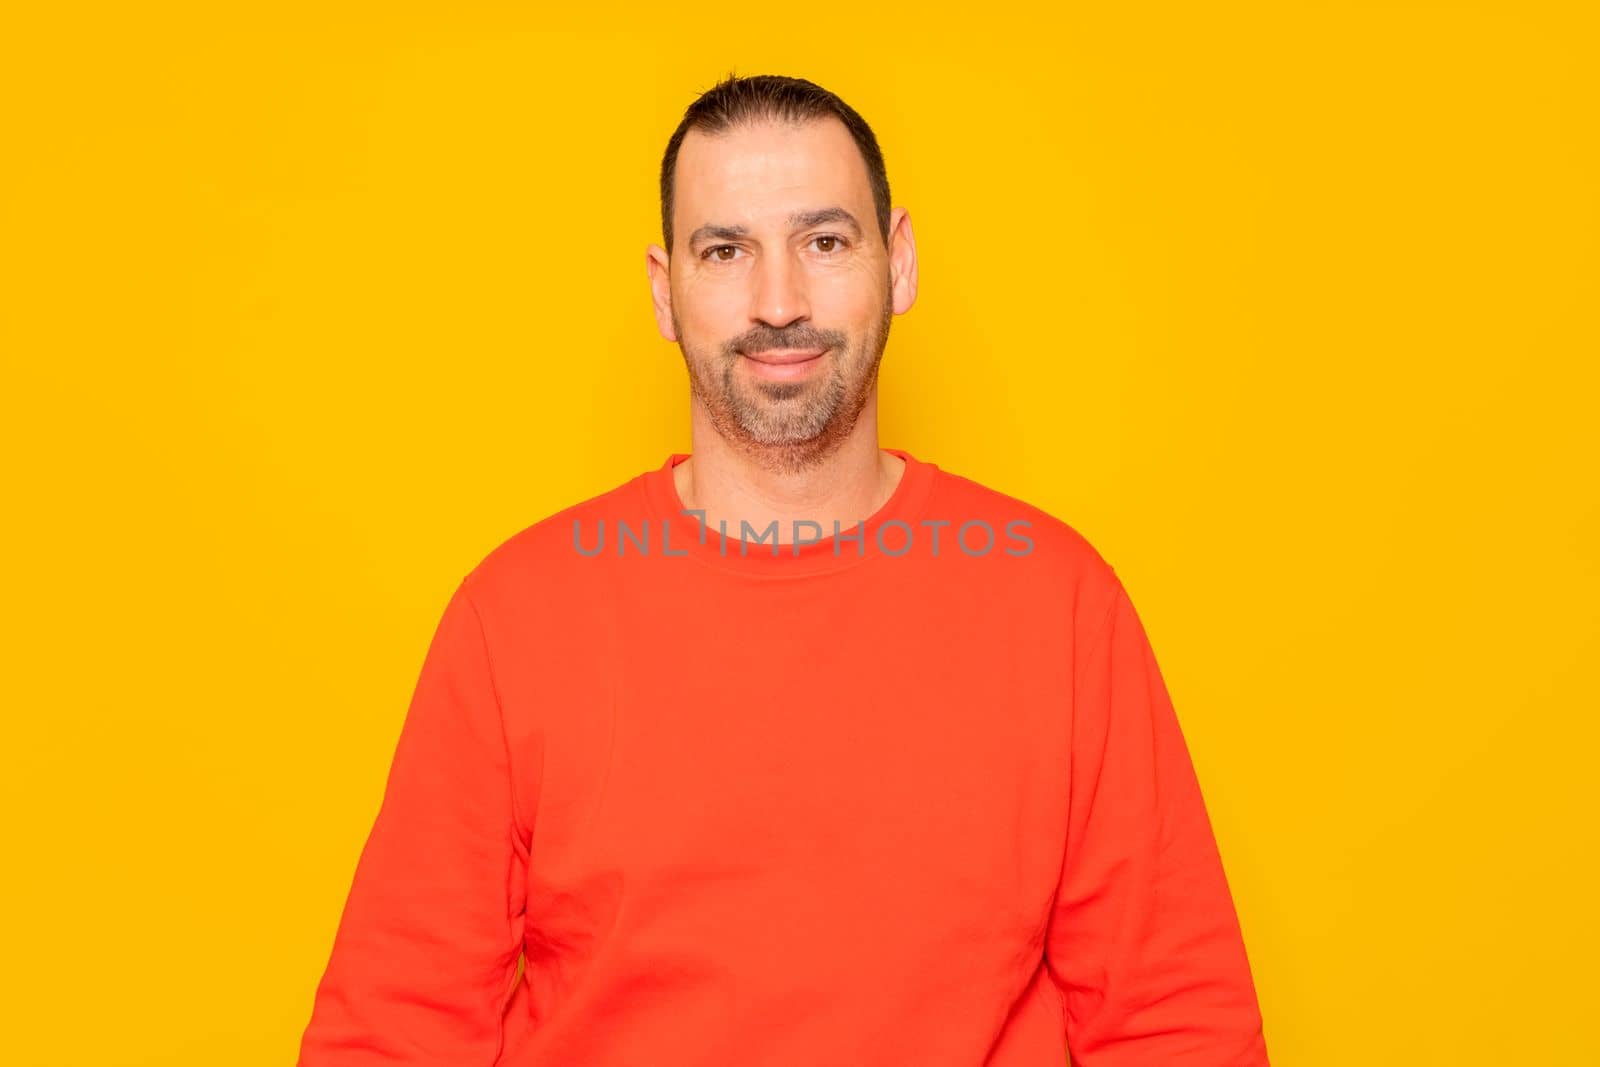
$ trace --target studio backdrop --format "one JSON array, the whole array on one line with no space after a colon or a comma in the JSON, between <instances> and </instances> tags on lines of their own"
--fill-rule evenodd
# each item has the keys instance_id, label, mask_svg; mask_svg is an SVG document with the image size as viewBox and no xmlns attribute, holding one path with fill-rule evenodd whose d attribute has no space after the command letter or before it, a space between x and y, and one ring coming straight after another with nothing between
<instances>
[{"instance_id":1,"label":"studio backdrop","mask_svg":"<svg viewBox=\"0 0 1600 1067\"><path fill-rule=\"evenodd\" d=\"M1194 758L1240 917L1275 1064L1572 1064L1600 1062L1595 983L1597 540L1596 376L1600 230L1595 13L1584 3L996 4L968 8L306 4L39 5L0 16L0 346L7 515L4 706L7 1063L42 1067L291 1063L432 628L459 577L514 532L688 449L686 370L651 318L644 249L661 238L656 178L664 143L690 100L728 72L804 76L838 93L871 120L918 239L920 295L891 331L880 380L881 441L1031 502L1075 527L1113 562L1141 611Z\"/></svg>"}]
</instances>

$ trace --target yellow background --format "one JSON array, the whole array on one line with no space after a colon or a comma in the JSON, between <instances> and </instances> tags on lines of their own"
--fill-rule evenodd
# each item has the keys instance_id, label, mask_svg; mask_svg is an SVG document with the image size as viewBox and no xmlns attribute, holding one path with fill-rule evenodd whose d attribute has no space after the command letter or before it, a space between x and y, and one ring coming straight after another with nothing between
<instances>
[{"instance_id":1,"label":"yellow background","mask_svg":"<svg viewBox=\"0 0 1600 1067\"><path fill-rule=\"evenodd\" d=\"M643 247L659 238L656 168L667 137L690 99L727 71L805 75L845 96L875 126L920 245L921 298L894 326L883 372L881 440L1041 506L1080 529L1118 569L1142 611L1189 739L1233 887L1277 1065L1600 1063L1596 1001L1597 391L1600 173L1592 7L1508 2L990 6L942 13L868 5L582 7L582 16L517 5L44 5L0 17L0 229L7 567L4 744L8 1064L291 1064L429 634L455 581L505 536L687 449L687 387L677 347L659 339L649 313Z\"/></svg>"}]
</instances>

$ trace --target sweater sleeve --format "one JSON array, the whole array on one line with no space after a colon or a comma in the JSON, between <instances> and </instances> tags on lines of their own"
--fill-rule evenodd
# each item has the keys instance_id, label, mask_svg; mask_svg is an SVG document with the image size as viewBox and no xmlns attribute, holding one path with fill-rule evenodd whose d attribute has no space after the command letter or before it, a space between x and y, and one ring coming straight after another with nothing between
<instances>
[{"instance_id":1,"label":"sweater sleeve","mask_svg":"<svg viewBox=\"0 0 1600 1067\"><path fill-rule=\"evenodd\" d=\"M1073 1067L1129 1067L1159 1063L1171 1067L1257 1067L1268 1063L1262 1020L1237 916L1191 758L1145 630L1120 580L1096 635L1075 664L1069 815L1063 870L1047 928L1045 953L1048 970L1064 997L1067 1045Z\"/></svg>"},{"instance_id":2,"label":"sweater sleeve","mask_svg":"<svg viewBox=\"0 0 1600 1067\"><path fill-rule=\"evenodd\" d=\"M526 848L515 828L511 768L481 619L463 581L453 593L434 632L397 741L379 810L359 858L300 1048L298 1067L376 1067L380 1065L490 1066L499 1058L503 1037L502 1018L522 949Z\"/></svg>"}]
</instances>

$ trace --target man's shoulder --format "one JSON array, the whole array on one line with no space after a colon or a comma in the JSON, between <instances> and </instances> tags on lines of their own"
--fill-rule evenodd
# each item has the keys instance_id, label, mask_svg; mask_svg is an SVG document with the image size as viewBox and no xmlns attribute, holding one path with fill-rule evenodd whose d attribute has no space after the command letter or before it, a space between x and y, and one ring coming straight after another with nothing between
<instances>
[{"instance_id":1,"label":"man's shoulder","mask_svg":"<svg viewBox=\"0 0 1600 1067\"><path fill-rule=\"evenodd\" d=\"M642 472L603 491L579 500L524 526L495 544L469 571L465 579L468 585L484 591L522 586L531 580L543 583L573 570L574 536L591 537L599 524L625 522L637 525L647 520L646 502L641 483L647 472Z\"/></svg>"},{"instance_id":2,"label":"man's shoulder","mask_svg":"<svg viewBox=\"0 0 1600 1067\"><path fill-rule=\"evenodd\" d=\"M1094 544L1075 525L1031 501L945 468L938 466L923 522L949 522L948 530L955 535L964 524L978 522L992 528L999 537L1025 535L1033 544L1030 554L1037 553L1041 561L1076 575L1114 581L1114 569ZM967 535L976 541L978 533Z\"/></svg>"}]
</instances>

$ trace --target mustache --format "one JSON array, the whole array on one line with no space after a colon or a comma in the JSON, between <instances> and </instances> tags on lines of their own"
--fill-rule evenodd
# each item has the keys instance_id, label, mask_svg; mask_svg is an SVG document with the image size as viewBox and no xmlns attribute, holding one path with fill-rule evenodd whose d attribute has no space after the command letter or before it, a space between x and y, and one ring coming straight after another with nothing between
<instances>
[{"instance_id":1,"label":"mustache","mask_svg":"<svg viewBox=\"0 0 1600 1067\"><path fill-rule=\"evenodd\" d=\"M732 355L742 354L753 355L773 350L798 350L829 349L843 346L848 339L839 330L819 329L804 324L779 330L766 327L757 327L726 343L724 347L727 354Z\"/></svg>"}]
</instances>

